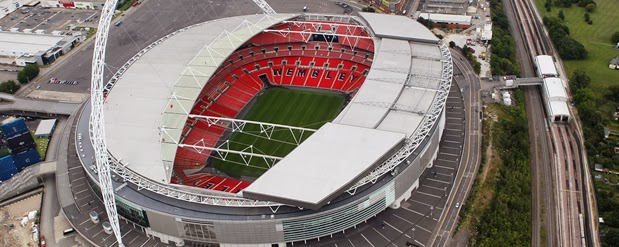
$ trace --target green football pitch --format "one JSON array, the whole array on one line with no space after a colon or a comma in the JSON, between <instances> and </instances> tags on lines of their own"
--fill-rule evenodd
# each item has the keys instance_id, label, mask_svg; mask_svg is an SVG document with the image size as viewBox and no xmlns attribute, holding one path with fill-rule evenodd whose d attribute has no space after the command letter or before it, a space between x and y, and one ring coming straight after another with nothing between
<instances>
[{"instance_id":1,"label":"green football pitch","mask_svg":"<svg viewBox=\"0 0 619 247\"><path fill-rule=\"evenodd\" d=\"M318 129L324 124L334 119L341 110L345 100L344 96L340 94L324 93L279 88L275 88L266 91L258 97L243 119L247 120L270 123L313 129ZM284 157L296 147L295 136L300 137L300 131L296 131L294 136L288 129L275 128L270 139L266 139L265 134L261 134L259 125L247 124L241 132L234 132L229 139L228 148L232 150L242 150L249 151L250 145L254 153L280 157ZM234 177L242 176L257 177L267 171L269 166L263 158L237 155L229 153L224 162L217 154L213 154L214 160L214 167L218 170ZM305 132L300 139L304 140L310 136L311 132ZM249 165L244 164L244 159L249 161Z\"/></svg>"}]
</instances>

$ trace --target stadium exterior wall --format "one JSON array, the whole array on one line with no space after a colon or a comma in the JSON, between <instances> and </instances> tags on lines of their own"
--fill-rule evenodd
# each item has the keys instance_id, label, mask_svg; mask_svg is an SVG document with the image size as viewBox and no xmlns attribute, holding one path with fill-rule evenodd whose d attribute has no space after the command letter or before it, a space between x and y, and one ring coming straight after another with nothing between
<instances>
[{"instance_id":1,"label":"stadium exterior wall","mask_svg":"<svg viewBox=\"0 0 619 247\"><path fill-rule=\"evenodd\" d=\"M150 236L159 238L163 243L173 243L183 245L185 241L207 243L219 243L223 246L264 245L279 244L283 246L288 243L321 238L352 228L383 211L388 207L398 207L402 201L409 198L413 189L417 187L419 178L435 159L445 123L445 113L443 112L440 119L425 142L425 146L420 152L416 152L407 160L411 160L410 164L403 163L399 165L397 174L387 175L378 180L374 186L378 188L364 196L333 209L315 213L309 212L303 216L284 218L279 218L277 214L263 216L261 220L216 220L189 218L173 215L155 210L132 203L128 206L135 207L134 211L144 211L149 225L143 230ZM96 187L96 179L87 171L91 186ZM120 214L123 218L130 221L128 216ZM125 201L131 198L120 198Z\"/></svg>"}]
</instances>

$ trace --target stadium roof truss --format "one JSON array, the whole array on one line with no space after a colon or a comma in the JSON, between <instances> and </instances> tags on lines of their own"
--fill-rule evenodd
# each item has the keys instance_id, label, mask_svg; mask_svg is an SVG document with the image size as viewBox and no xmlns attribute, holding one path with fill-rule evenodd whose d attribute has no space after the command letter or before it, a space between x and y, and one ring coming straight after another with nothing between
<instances>
[{"instance_id":1,"label":"stadium roof truss","mask_svg":"<svg viewBox=\"0 0 619 247\"><path fill-rule=\"evenodd\" d=\"M219 66L233 51L256 34L273 25L296 16L292 14L284 15L265 15L257 21L253 22L244 19L237 27L230 31L224 31L216 38L211 43L207 45L192 59L176 81L168 103L163 111L163 120L160 128L162 139L161 138L162 152L162 160L170 165L174 161L176 153L176 149L180 143L181 133L184 127L191 109L198 98L204 86Z\"/></svg>"},{"instance_id":2,"label":"stadium roof truss","mask_svg":"<svg viewBox=\"0 0 619 247\"><path fill-rule=\"evenodd\" d=\"M206 123L209 127L215 125L226 129L232 132L244 133L258 137L299 146L308 133L312 133L316 131L315 129L304 128L278 124L245 120L210 116L196 115L192 114L187 117L193 118ZM228 155L232 154L240 156L243 162L242 165L251 166L251 162L254 157L262 159L269 169L278 161L283 159L283 157L268 155L262 153L251 145L239 150L230 150L229 140L215 146L207 146L205 142L200 140L192 144L182 143L176 143L179 147L188 149L200 153L206 150L214 151L216 155L213 157L223 160L228 160ZM289 131L295 143L288 142L284 140L277 140L273 139L273 133L280 130ZM247 125L257 125L261 130L257 133L252 133L244 130Z\"/></svg>"},{"instance_id":3,"label":"stadium roof truss","mask_svg":"<svg viewBox=\"0 0 619 247\"><path fill-rule=\"evenodd\" d=\"M282 22L297 26L311 26L313 29L300 31L287 29L267 29L262 32L269 33L273 33L278 34L284 37L287 37L291 34L298 34L303 38L302 42L309 42L313 35L321 35L330 47L334 40L327 38L327 36L336 35L346 44L350 44L352 50L355 50L360 40L364 40L366 39L371 40L374 38L370 36L355 35L356 31L370 35L366 27L356 24L343 24L326 22L312 21L286 21ZM328 27L328 30L323 29L324 25ZM318 31L310 31L312 30L320 30Z\"/></svg>"}]
</instances>

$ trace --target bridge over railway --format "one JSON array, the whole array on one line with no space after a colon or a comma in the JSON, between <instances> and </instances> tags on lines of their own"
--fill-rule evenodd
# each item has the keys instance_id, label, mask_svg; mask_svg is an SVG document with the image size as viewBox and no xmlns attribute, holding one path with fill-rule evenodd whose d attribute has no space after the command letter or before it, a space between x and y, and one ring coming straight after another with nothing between
<instances>
[{"instance_id":1,"label":"bridge over railway","mask_svg":"<svg viewBox=\"0 0 619 247\"><path fill-rule=\"evenodd\" d=\"M497 89L502 90L510 89L514 89L520 86L541 86L543 82L543 78L537 77L530 77L526 78L516 78L512 80L501 80L502 84L503 82L505 86L497 87Z\"/></svg>"}]
</instances>

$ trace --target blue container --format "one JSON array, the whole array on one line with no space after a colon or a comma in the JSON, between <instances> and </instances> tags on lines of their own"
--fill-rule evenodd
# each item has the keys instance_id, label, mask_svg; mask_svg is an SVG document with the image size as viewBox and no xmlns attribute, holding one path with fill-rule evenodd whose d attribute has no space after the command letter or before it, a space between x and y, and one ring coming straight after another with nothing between
<instances>
[{"instance_id":1,"label":"blue container","mask_svg":"<svg viewBox=\"0 0 619 247\"><path fill-rule=\"evenodd\" d=\"M18 173L12 157L11 155L0 158L0 182L3 182L9 179Z\"/></svg>"},{"instance_id":2,"label":"blue container","mask_svg":"<svg viewBox=\"0 0 619 247\"><path fill-rule=\"evenodd\" d=\"M41 159L36 149L36 148L32 149L29 149L25 151L15 154L13 154L13 159L16 167L18 171L21 171L25 168L33 164L37 163L41 161Z\"/></svg>"},{"instance_id":3,"label":"blue container","mask_svg":"<svg viewBox=\"0 0 619 247\"><path fill-rule=\"evenodd\" d=\"M17 135L29 132L29 130L25 122L24 118L19 118L10 122L2 124L0 127L2 131L8 140L9 139Z\"/></svg>"},{"instance_id":4,"label":"blue container","mask_svg":"<svg viewBox=\"0 0 619 247\"><path fill-rule=\"evenodd\" d=\"M8 146L13 154L20 153L27 150L31 149L36 148L36 144L30 132L19 134L7 139L7 142Z\"/></svg>"}]
</instances>

